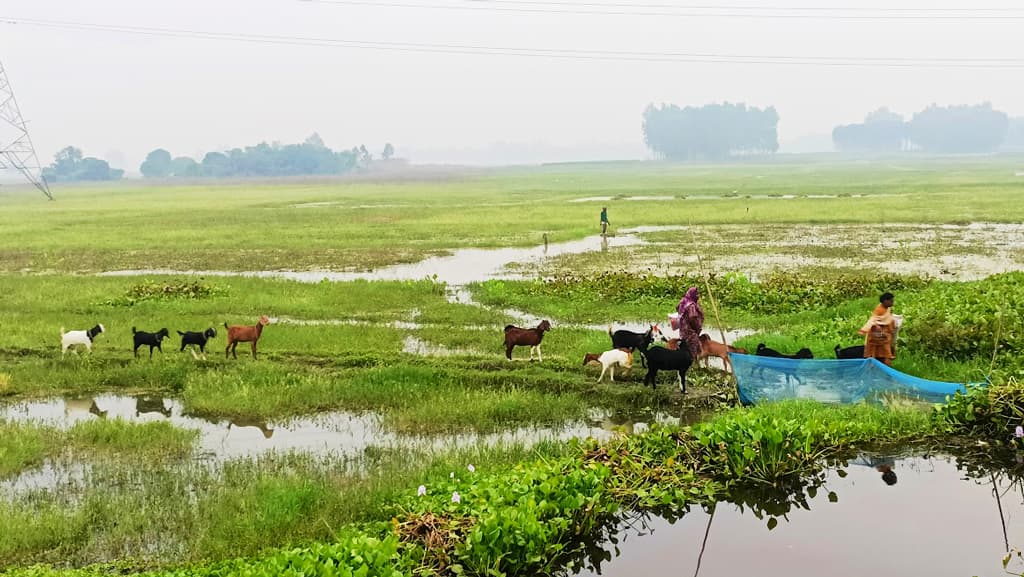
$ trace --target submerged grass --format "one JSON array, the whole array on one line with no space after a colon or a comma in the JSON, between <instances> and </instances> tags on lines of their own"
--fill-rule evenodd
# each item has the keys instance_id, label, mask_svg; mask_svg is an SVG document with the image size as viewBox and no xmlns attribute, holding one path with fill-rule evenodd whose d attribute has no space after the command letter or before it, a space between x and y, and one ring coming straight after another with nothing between
<instances>
[{"instance_id":1,"label":"submerged grass","mask_svg":"<svg viewBox=\"0 0 1024 577\"><path fill-rule=\"evenodd\" d=\"M0 469L0 480L43 461L56 444L55 439L56 435L55 431L49 428L0 420Z\"/></svg>"}]
</instances>

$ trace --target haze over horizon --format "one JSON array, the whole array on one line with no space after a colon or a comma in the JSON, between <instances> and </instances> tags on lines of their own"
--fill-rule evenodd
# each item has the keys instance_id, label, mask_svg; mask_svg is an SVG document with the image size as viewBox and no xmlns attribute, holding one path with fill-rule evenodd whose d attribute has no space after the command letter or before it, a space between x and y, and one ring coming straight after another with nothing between
<instances>
[{"instance_id":1,"label":"haze over horizon","mask_svg":"<svg viewBox=\"0 0 1024 577\"><path fill-rule=\"evenodd\" d=\"M387 141L411 161L488 164L645 157L640 116L647 104L698 105L726 101L778 108L780 152L822 149L834 125L861 121L869 111L885 105L907 117L931 104L975 104L987 101L1012 116L1024 116L1024 45L1014 33L1024 22L1024 9L1011 0L988 0L983 7L909 0L856 5L830 0L809 8L777 1L755 0L711 10L682 2L638 3L568 0L361 0L357 1L233 0L144 3L121 0L8 0L0 12L0 54L44 165L58 149L71 144L133 174L146 154L157 147L190 156L264 142L300 142L315 131L335 150L363 144L377 155ZM974 66L977 58L1010 59L1009 65ZM745 63L711 62L730 55L746 55ZM960 59L961 64L935 66L937 58ZM677 55L664 62L640 54ZM850 60L821 65L828 56Z\"/></svg>"}]
</instances>

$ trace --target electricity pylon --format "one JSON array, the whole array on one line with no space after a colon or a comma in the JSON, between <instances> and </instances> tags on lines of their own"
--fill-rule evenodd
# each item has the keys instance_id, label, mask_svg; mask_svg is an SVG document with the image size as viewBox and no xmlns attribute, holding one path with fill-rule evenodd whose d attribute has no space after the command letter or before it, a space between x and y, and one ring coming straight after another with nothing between
<instances>
[{"instance_id":1,"label":"electricity pylon","mask_svg":"<svg viewBox=\"0 0 1024 577\"><path fill-rule=\"evenodd\" d=\"M2 63L0 63L0 127L4 127L4 132L0 134L1 139L7 133L12 134L10 143L0 139L0 169L11 168L17 170L49 199L54 200L45 178L42 174L41 167L24 120L22 116Z\"/></svg>"}]
</instances>

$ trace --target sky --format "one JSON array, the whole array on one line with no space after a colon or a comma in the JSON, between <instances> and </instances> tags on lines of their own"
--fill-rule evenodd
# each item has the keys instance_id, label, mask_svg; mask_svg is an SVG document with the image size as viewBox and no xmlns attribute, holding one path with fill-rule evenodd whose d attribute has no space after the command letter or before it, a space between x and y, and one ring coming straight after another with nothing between
<instances>
[{"instance_id":1,"label":"sky","mask_svg":"<svg viewBox=\"0 0 1024 577\"><path fill-rule=\"evenodd\" d=\"M332 149L363 144L378 153L388 141L412 161L486 164L645 157L640 116L649 103L692 105L726 101L777 107L782 151L827 149L833 126L858 121L881 105L908 116L930 104L992 103L1013 116L1024 116L1024 68L922 66L921 58L1009 58L1024 66L1024 43L1017 32L1024 23L1024 9L1017 0L982 0L978 3L924 0L743 0L367 0L346 1L260 0L6 0L0 3L0 55L44 165L60 147L72 144L133 174L148 151L160 147L190 157L264 141L297 142L316 131ZM765 59L746 64L620 58L625 53L744 55ZM583 50L585 58L509 55L513 49ZM294 42L297 37L380 43L383 49ZM260 42L182 36L181 31L257 36ZM179 31L175 37L113 31L110 27L144 28ZM822 66L809 63L824 57L852 58L856 66ZM910 66L886 67L865 65L878 58L902 58ZM455 53L437 46L478 47L475 54ZM795 57L798 64L780 64L779 57ZM620 55L617 59L594 54L595 50ZM725 6L716 12L692 6ZM54 27L53 22L74 23L75 27Z\"/></svg>"}]
</instances>

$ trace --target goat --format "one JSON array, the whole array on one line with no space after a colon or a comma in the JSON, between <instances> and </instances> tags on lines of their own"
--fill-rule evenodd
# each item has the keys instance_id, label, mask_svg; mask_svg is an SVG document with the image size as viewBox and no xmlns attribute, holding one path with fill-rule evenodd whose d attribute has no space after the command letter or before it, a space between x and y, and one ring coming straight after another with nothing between
<instances>
[{"instance_id":1,"label":"goat","mask_svg":"<svg viewBox=\"0 0 1024 577\"><path fill-rule=\"evenodd\" d=\"M796 353L792 355L783 354L773 349L766 347L764 343L759 343L756 350L756 355L761 356L777 358L800 359L813 359L813 354L809 348L802 348Z\"/></svg>"},{"instance_id":2,"label":"goat","mask_svg":"<svg viewBox=\"0 0 1024 577\"><path fill-rule=\"evenodd\" d=\"M701 344L700 360L705 362L705 367L709 358L713 356L720 358L722 360L724 369L728 372L732 372L732 367L731 362L728 356L729 353L736 353L747 354L745 349L736 347L715 341L707 334L703 333L699 337Z\"/></svg>"},{"instance_id":3,"label":"goat","mask_svg":"<svg viewBox=\"0 0 1024 577\"><path fill-rule=\"evenodd\" d=\"M809 348L802 348L796 353L792 355L783 354L773 349L766 347L764 343L759 343L756 350L756 355L766 357L792 359L813 359L813 355ZM802 382L794 370L790 370L783 367L776 369L780 371L785 375L787 385L792 377L800 385ZM763 378L764 367L761 367L758 373Z\"/></svg>"},{"instance_id":4,"label":"goat","mask_svg":"<svg viewBox=\"0 0 1024 577\"><path fill-rule=\"evenodd\" d=\"M87 330L75 330L66 332L61 326L61 335L62 357L70 347L77 345L81 345L91 352L92 343L97 336L105 331L105 327L101 324L98 324L92 328ZM71 350L75 353L75 348Z\"/></svg>"},{"instance_id":5,"label":"goat","mask_svg":"<svg viewBox=\"0 0 1024 577\"><path fill-rule=\"evenodd\" d=\"M198 348L204 361L206 357L205 352L205 346L209 340L216 337L216 330L212 327L203 332L183 331L177 331L181 338L181 346L179 352L183 352L187 346L192 345ZM198 358L193 347L190 350L194 358Z\"/></svg>"},{"instance_id":6,"label":"goat","mask_svg":"<svg viewBox=\"0 0 1024 577\"><path fill-rule=\"evenodd\" d=\"M532 329L525 329L511 325L507 325L504 329L504 341L506 352L506 356L508 360L512 360L512 352L515 346L530 346L530 360L532 361L535 350L538 356L538 361L542 362L540 345L545 332L552 328L548 320L542 320L538 326Z\"/></svg>"},{"instance_id":7,"label":"goat","mask_svg":"<svg viewBox=\"0 0 1024 577\"><path fill-rule=\"evenodd\" d=\"M584 366L593 362L599 362L602 366L602 370L597 382L602 382L605 372L610 369L610 380L614 383L614 367L616 364L628 371L632 368L633 354L630 349L622 348L624 349L612 349L599 354L586 353L583 362Z\"/></svg>"},{"instance_id":8,"label":"goat","mask_svg":"<svg viewBox=\"0 0 1024 577\"><path fill-rule=\"evenodd\" d=\"M842 348L837 344L834 349L836 358L839 359L860 359L864 358L865 345L859 345Z\"/></svg>"},{"instance_id":9,"label":"goat","mask_svg":"<svg viewBox=\"0 0 1024 577\"><path fill-rule=\"evenodd\" d=\"M691 365L693 360L688 348L684 347L673 350L663 347L658 346L649 348L645 351L641 354L646 357L648 371L644 380L644 385L651 385L652 389L656 389L656 378L658 370L673 370L678 372L678 379L679 389L682 394L686 394L686 373Z\"/></svg>"},{"instance_id":10,"label":"goat","mask_svg":"<svg viewBox=\"0 0 1024 577\"><path fill-rule=\"evenodd\" d=\"M238 343L250 341L253 359L257 359L257 343L261 336L264 327L271 322L266 315L262 315L255 326L230 326L225 323L223 324L227 330L227 345L225 351L225 359L230 351L233 358L237 358L235 351Z\"/></svg>"},{"instance_id":11,"label":"goat","mask_svg":"<svg viewBox=\"0 0 1024 577\"><path fill-rule=\"evenodd\" d=\"M150 358L152 358L154 348L158 349L162 354L162 340L170 335L167 328L162 328L155 333L141 331L137 331L135 327L132 327L133 340L134 346L134 356L138 358L138 349L142 346L148 345L150 349Z\"/></svg>"},{"instance_id":12,"label":"goat","mask_svg":"<svg viewBox=\"0 0 1024 577\"><path fill-rule=\"evenodd\" d=\"M646 351L655 340L655 335L661 336L661 333L657 325L650 325L649 329L643 333L638 333L622 329L613 332L611 326L608 327L608 333L611 338L613 349L627 348L634 351L638 350L642 352ZM642 366L646 367L646 362L641 355L641 360Z\"/></svg>"}]
</instances>

